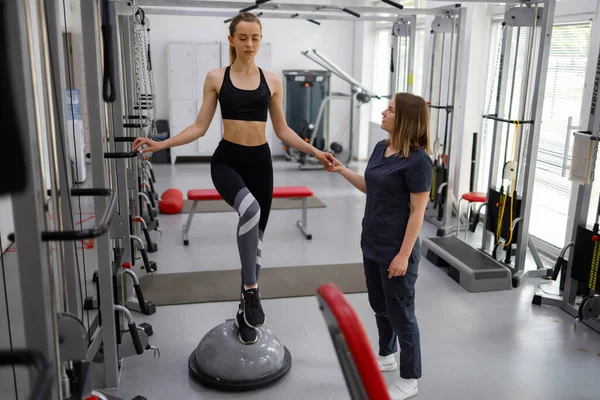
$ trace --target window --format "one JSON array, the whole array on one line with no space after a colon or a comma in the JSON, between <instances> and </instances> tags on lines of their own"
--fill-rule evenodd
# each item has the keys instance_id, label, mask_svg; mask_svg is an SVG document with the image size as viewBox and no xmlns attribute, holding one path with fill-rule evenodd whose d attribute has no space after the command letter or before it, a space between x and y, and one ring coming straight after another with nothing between
<instances>
[{"instance_id":1,"label":"window","mask_svg":"<svg viewBox=\"0 0 600 400\"><path fill-rule=\"evenodd\" d=\"M387 95L390 89L390 67L391 49L393 37L389 28L376 30L376 35L374 51L374 72L373 91L377 94ZM421 28L416 29L415 48L415 56L413 83L413 93L422 96L425 30ZM387 106L390 100L386 99L373 99L371 120L377 122L381 122L381 113ZM404 65L398 65L396 71L400 75L405 76ZM404 59L406 47L403 44L400 49L399 59ZM402 84L402 82L398 81L398 90L405 90Z\"/></svg>"},{"instance_id":2,"label":"window","mask_svg":"<svg viewBox=\"0 0 600 400\"><path fill-rule=\"evenodd\" d=\"M552 34L539 145L538 149L530 227L530 233L554 246L562 248L564 244L572 185L569 179L570 153L569 149L572 142L572 131L578 129L582 105L591 29L591 23L555 25ZM596 195L591 204L597 204L598 186L596 186ZM595 214L595 205L590 208L591 214Z\"/></svg>"},{"instance_id":3,"label":"window","mask_svg":"<svg viewBox=\"0 0 600 400\"><path fill-rule=\"evenodd\" d=\"M424 28L417 28L416 32L415 47L415 51L414 58L415 56L414 68L413 93L422 97L423 93L423 74L424 56L425 36L425 32Z\"/></svg>"},{"instance_id":4,"label":"window","mask_svg":"<svg viewBox=\"0 0 600 400\"><path fill-rule=\"evenodd\" d=\"M495 100L497 93L497 81L502 38L502 26L501 21L496 21L492 24L490 43L490 49L488 63L489 67L488 72L486 88L486 98L484 112L487 114L493 112L495 107ZM477 170L476 190L483 192L487 192L490 166L488 155L492 153L492 135L493 123L488 120L483 120L478 153Z\"/></svg>"},{"instance_id":5,"label":"window","mask_svg":"<svg viewBox=\"0 0 600 400\"><path fill-rule=\"evenodd\" d=\"M376 30L374 67L373 68L374 77L373 84L373 92L379 95L387 95L390 89L390 73L391 41L392 37L390 28ZM381 112L388 106L389 99L372 99L372 111L371 120L377 122L381 122Z\"/></svg>"}]
</instances>

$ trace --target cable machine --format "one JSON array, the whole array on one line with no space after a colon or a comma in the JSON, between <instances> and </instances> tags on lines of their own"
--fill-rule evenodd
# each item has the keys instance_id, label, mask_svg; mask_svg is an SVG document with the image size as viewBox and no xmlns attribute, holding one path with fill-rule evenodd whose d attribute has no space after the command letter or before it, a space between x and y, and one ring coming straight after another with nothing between
<instances>
[{"instance_id":1,"label":"cable machine","mask_svg":"<svg viewBox=\"0 0 600 400\"><path fill-rule=\"evenodd\" d=\"M415 56L415 49L417 22L417 15L408 15L406 16L400 16L397 21L393 24L391 32L392 36L391 58L390 71L391 75L390 88L390 95L399 92L413 92Z\"/></svg>"},{"instance_id":2,"label":"cable machine","mask_svg":"<svg viewBox=\"0 0 600 400\"><path fill-rule=\"evenodd\" d=\"M507 5L505 11L497 81L497 93L494 109L482 117L493 122L492 143L488 188L485 201L476 212L470 230L475 231L482 206L486 206L481 247L477 248L458 237L459 221L471 219L458 215L456 236L423 239L423 250L434 264L449 267L448 274L466 289L473 292L509 289L513 286L517 287L529 276L548 276L550 270L544 266L528 233L532 194L548 61L555 6L555 0L540 1L517 5ZM536 263L536 269L526 270L527 248ZM521 64L516 54L524 53L524 60Z\"/></svg>"},{"instance_id":3,"label":"cable machine","mask_svg":"<svg viewBox=\"0 0 600 400\"><path fill-rule=\"evenodd\" d=\"M428 101L430 116L430 128L433 153L433 163L434 169L432 187L429 201L425 214L426 220L438 228L437 235L444 236L451 228L447 210L454 214L456 208L454 199L447 195L450 150L453 131L453 118L454 104L459 104L456 88L456 84L459 71L458 66L460 31L462 14L461 10L446 9L446 15L438 16L432 21L430 30L429 69L426 74L427 78L425 91Z\"/></svg>"},{"instance_id":4,"label":"cable machine","mask_svg":"<svg viewBox=\"0 0 600 400\"><path fill-rule=\"evenodd\" d=\"M306 131L298 133L305 136L305 140L315 146L321 145L320 149L326 149L336 154L346 153L346 158L342 162L345 164L350 163L352 159L354 140L354 135L357 111L362 105L367 103L373 98L380 98L323 55L317 49L309 49L302 52L303 55L324 68L332 74L340 78L350 85L350 93L343 93L335 92L328 95L322 99L315 120L306 127ZM327 125L328 120L323 120L323 116L328 108L329 102L336 99L349 100L350 102L349 113L344 124L337 132L342 132L348 129L348 147L346 151L343 145L336 141L340 135L339 133L332 139L322 134L318 129ZM297 161L300 169L308 169L321 168L321 164L316 158L289 147L285 146L284 148L289 159Z\"/></svg>"},{"instance_id":5,"label":"cable machine","mask_svg":"<svg viewBox=\"0 0 600 400\"><path fill-rule=\"evenodd\" d=\"M68 63L63 62L63 28L69 30L64 12L65 2L0 0L0 50L6 71L2 86L13 109L14 129L7 133L19 138L22 151L8 149L22 166L20 188L10 190L15 228L14 235L9 235L10 246L17 245L17 257L24 339L24 349L14 349L11 341L10 355L0 353L0 363L34 365L41 372L36 385L19 382L30 377L15 376L15 391L25 387L34 388L30 398L55 400L88 398L93 395L106 399L96 388L118 388L123 360L149 351L158 357L160 351L149 343L153 333L152 326L146 323L139 324L127 305L123 281L132 280L139 308L145 314L151 314L150 303L145 300L134 271L130 269L134 256L128 249L132 200L129 195L130 169L124 161L137 159L137 153L121 148L131 141L124 133L121 64L115 3L107 0L82 1L81 12L87 109L90 134L90 153L93 188L75 187L68 163L67 141L66 107L73 104L64 99L66 84L63 71ZM83 226L81 197L92 198L95 220L90 228ZM75 245L89 239L95 239L96 255L95 262ZM86 259L98 268L91 285L87 275ZM98 295L95 307L83 294L94 289ZM78 205L79 222L74 222L74 205Z\"/></svg>"},{"instance_id":6,"label":"cable machine","mask_svg":"<svg viewBox=\"0 0 600 400\"><path fill-rule=\"evenodd\" d=\"M561 308L575 318L574 325L575 331L579 322L583 323L600 333L600 282L598 278L600 267L600 260L597 256L600 249L600 199L596 213L595 222L590 230L587 224L587 220L593 183L595 179L595 168L600 137L600 116L596 111L600 87L594 84L587 130L574 133L574 143L572 151L572 160L570 180L578 184L573 228L570 241L562 250L555 264L552 278L555 282L561 274L559 288L563 295L548 295L541 287L553 282L542 283L538 286L538 290L533 297L532 303L536 305L548 305ZM598 82L600 78L600 60L598 60L594 82Z\"/></svg>"}]
</instances>

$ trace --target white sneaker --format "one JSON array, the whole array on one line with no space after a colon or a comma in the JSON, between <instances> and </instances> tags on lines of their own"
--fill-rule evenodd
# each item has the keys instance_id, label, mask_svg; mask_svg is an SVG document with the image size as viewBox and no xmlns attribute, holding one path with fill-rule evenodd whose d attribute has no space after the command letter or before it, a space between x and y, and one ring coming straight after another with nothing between
<instances>
[{"instance_id":1,"label":"white sneaker","mask_svg":"<svg viewBox=\"0 0 600 400\"><path fill-rule=\"evenodd\" d=\"M404 400L417 395L418 391L418 384L416 379L405 379L401 378L392 384L388 389L391 400Z\"/></svg>"},{"instance_id":2,"label":"white sneaker","mask_svg":"<svg viewBox=\"0 0 600 400\"><path fill-rule=\"evenodd\" d=\"M385 357L377 355L376 358L380 371L383 372L395 371L397 368L397 363L394 354L390 354L392 355L385 356Z\"/></svg>"}]
</instances>

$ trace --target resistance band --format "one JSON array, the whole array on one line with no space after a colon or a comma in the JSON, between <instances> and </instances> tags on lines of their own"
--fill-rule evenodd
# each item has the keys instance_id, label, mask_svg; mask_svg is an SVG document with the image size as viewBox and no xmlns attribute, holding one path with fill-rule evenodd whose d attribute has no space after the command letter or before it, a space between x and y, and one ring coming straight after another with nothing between
<instances>
[{"instance_id":1,"label":"resistance band","mask_svg":"<svg viewBox=\"0 0 600 400\"><path fill-rule=\"evenodd\" d=\"M589 280L588 285L588 289L595 290L597 282L598 273L600 262L600 246L598 241L595 241L594 246L592 261Z\"/></svg>"},{"instance_id":2,"label":"resistance band","mask_svg":"<svg viewBox=\"0 0 600 400\"><path fill-rule=\"evenodd\" d=\"M507 163L512 166L509 172L510 185L507 189L507 195L504 194L503 188L501 188L501 196L500 203L501 203L496 234L496 240L498 245L500 245L500 238L508 194L511 197L510 212L509 238L503 247L507 247L511 244L514 230L512 220L513 222L514 199L516 192L516 175L515 173L516 167L510 164L515 162L518 130L520 125L519 121L514 121L515 127L515 131L513 137L513 149L511 162ZM504 175L502 179L504 180Z\"/></svg>"}]
</instances>

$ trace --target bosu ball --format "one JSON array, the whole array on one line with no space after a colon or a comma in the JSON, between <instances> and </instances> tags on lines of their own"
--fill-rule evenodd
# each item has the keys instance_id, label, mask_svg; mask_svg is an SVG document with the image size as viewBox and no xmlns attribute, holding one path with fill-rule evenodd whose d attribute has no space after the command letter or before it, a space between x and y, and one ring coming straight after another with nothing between
<instances>
[{"instance_id":1,"label":"bosu ball","mask_svg":"<svg viewBox=\"0 0 600 400\"><path fill-rule=\"evenodd\" d=\"M272 331L264 326L257 329L258 333L257 343L251 344L242 344L238 338L238 329L235 325L234 320L228 320L210 330L202 339L189 358L189 370L192 377L201 384L212 388L227 391L246 391L265 387L275 383L286 375L290 371L292 359L289 351Z\"/></svg>"}]
</instances>

